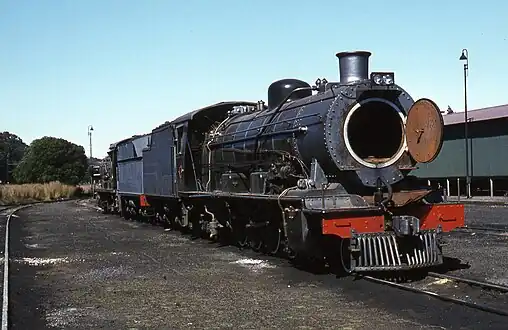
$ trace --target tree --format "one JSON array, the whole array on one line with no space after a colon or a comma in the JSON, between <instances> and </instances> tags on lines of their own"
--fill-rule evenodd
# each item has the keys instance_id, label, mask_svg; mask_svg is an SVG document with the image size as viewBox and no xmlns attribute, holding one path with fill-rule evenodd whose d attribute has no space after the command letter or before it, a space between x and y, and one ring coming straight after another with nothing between
<instances>
[{"instance_id":1,"label":"tree","mask_svg":"<svg viewBox=\"0 0 508 330\"><path fill-rule=\"evenodd\" d=\"M66 184L76 185L83 179L87 171L87 159L84 148L61 138L49 137L45 136L32 142L28 148L21 161L14 171L14 175L17 181L23 183L44 183L54 181L59 181Z\"/></svg>"},{"instance_id":2,"label":"tree","mask_svg":"<svg viewBox=\"0 0 508 330\"><path fill-rule=\"evenodd\" d=\"M2 182L13 181L12 174L13 171L16 166L16 164L20 162L28 146L23 142L21 138L16 135L6 131L1 133L0 134L0 179Z\"/></svg>"}]
</instances>

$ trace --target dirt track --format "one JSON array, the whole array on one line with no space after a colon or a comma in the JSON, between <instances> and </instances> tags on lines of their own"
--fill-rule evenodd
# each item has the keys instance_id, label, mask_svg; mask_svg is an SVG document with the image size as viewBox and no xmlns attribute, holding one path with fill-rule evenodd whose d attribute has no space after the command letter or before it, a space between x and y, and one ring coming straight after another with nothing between
<instances>
[{"instance_id":1,"label":"dirt track","mask_svg":"<svg viewBox=\"0 0 508 330\"><path fill-rule=\"evenodd\" d=\"M318 275L296 269L283 260L262 258L258 255L231 247L219 247L201 240L193 241L184 236L147 225L126 221L116 216L106 216L72 202L38 206L22 211L12 224L11 313L12 328L39 329L48 327L71 328L143 329L147 328L166 329L209 328L282 329L300 328L381 329L461 328L479 329L490 324L491 328L503 328L507 319L375 284L349 278L337 279L330 275Z\"/></svg>"}]
</instances>

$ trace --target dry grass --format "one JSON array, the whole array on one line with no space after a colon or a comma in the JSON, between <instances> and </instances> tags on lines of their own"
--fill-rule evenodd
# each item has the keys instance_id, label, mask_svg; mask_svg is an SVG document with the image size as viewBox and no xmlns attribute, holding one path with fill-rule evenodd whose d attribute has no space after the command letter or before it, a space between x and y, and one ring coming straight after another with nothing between
<instances>
[{"instance_id":1,"label":"dry grass","mask_svg":"<svg viewBox=\"0 0 508 330\"><path fill-rule=\"evenodd\" d=\"M0 185L0 205L20 204L41 201L51 201L63 198L70 198L78 195L83 192L83 188L63 184L59 182L51 182L44 184L32 184L10 185Z\"/></svg>"}]
</instances>

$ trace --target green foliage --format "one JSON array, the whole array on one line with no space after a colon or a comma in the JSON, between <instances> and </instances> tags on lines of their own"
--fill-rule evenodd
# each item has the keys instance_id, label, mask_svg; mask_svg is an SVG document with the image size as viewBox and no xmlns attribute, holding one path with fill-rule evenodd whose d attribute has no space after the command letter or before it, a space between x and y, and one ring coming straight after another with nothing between
<instances>
[{"instance_id":1,"label":"green foliage","mask_svg":"<svg viewBox=\"0 0 508 330\"><path fill-rule=\"evenodd\" d=\"M16 166L16 164L20 162L28 146L23 142L21 138L16 135L6 131L1 133L0 134L0 180L3 182L10 181L8 182L13 182L12 172Z\"/></svg>"},{"instance_id":2,"label":"green foliage","mask_svg":"<svg viewBox=\"0 0 508 330\"><path fill-rule=\"evenodd\" d=\"M71 185L76 185L82 180L87 172L87 166L88 162L85 153L84 148L61 138L49 137L43 137L32 142L25 153L20 163L16 168L14 172L14 176L19 183L44 183L56 181Z\"/></svg>"}]
</instances>

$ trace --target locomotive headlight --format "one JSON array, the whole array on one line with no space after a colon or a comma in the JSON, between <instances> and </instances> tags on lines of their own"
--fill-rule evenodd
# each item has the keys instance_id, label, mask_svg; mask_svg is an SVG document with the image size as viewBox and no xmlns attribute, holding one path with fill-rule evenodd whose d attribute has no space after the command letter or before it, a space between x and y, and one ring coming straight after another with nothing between
<instances>
[{"instance_id":1,"label":"locomotive headlight","mask_svg":"<svg viewBox=\"0 0 508 330\"><path fill-rule=\"evenodd\" d=\"M392 72L372 72L371 75L371 81L376 85L386 86L395 84L394 83L394 73Z\"/></svg>"}]
</instances>

